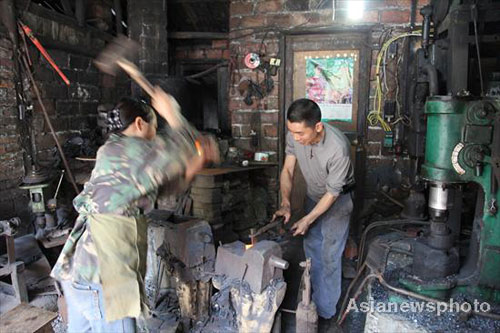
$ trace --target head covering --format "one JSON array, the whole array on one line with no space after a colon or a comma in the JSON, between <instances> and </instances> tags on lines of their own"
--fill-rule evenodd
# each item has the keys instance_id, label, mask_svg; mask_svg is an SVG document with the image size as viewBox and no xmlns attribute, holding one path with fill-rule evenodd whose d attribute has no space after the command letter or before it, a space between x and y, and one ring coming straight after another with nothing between
<instances>
[{"instance_id":1,"label":"head covering","mask_svg":"<svg viewBox=\"0 0 500 333\"><path fill-rule=\"evenodd\" d=\"M120 110L119 108L115 108L112 110L107 112L107 127L109 132L114 132L122 130L124 127L123 123L120 117Z\"/></svg>"}]
</instances>

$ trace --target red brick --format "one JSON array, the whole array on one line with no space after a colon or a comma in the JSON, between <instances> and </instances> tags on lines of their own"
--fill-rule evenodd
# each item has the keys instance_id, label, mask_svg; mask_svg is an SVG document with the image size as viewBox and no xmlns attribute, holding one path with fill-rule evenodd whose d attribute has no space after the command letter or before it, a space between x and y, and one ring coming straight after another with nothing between
<instances>
[{"instance_id":1,"label":"red brick","mask_svg":"<svg viewBox=\"0 0 500 333\"><path fill-rule=\"evenodd\" d=\"M248 112L234 112L234 110L231 114L231 119L232 124L250 124L251 122L252 117L252 113Z\"/></svg>"},{"instance_id":2,"label":"red brick","mask_svg":"<svg viewBox=\"0 0 500 333\"><path fill-rule=\"evenodd\" d=\"M261 122L264 123L278 124L279 122L279 112L263 112L265 113L261 113Z\"/></svg>"},{"instance_id":3,"label":"red brick","mask_svg":"<svg viewBox=\"0 0 500 333\"><path fill-rule=\"evenodd\" d=\"M0 107L0 116L3 117L18 117L18 109L14 106L10 106L12 107Z\"/></svg>"},{"instance_id":4,"label":"red brick","mask_svg":"<svg viewBox=\"0 0 500 333\"><path fill-rule=\"evenodd\" d=\"M322 17L319 12L310 12L309 14L308 12L307 22L311 24L316 24L320 22L322 18Z\"/></svg>"},{"instance_id":5,"label":"red brick","mask_svg":"<svg viewBox=\"0 0 500 333\"><path fill-rule=\"evenodd\" d=\"M116 77L106 74L102 73L104 74L101 74L101 86L105 88L113 88L115 87L115 83Z\"/></svg>"},{"instance_id":6,"label":"red brick","mask_svg":"<svg viewBox=\"0 0 500 333\"><path fill-rule=\"evenodd\" d=\"M278 149L278 140L274 139L267 138L263 138L261 144L262 151L263 150L268 151L275 151L275 153Z\"/></svg>"},{"instance_id":7,"label":"red brick","mask_svg":"<svg viewBox=\"0 0 500 333\"><path fill-rule=\"evenodd\" d=\"M230 29L237 28L239 28L241 23L242 19L241 17L231 17L229 23ZM233 35L232 37L234 37Z\"/></svg>"},{"instance_id":8,"label":"red brick","mask_svg":"<svg viewBox=\"0 0 500 333\"><path fill-rule=\"evenodd\" d=\"M176 49L175 52L175 58L180 59L182 59L187 58L188 52L187 50L182 50Z\"/></svg>"},{"instance_id":9,"label":"red brick","mask_svg":"<svg viewBox=\"0 0 500 333\"><path fill-rule=\"evenodd\" d=\"M42 102L45 107L46 110L49 115L54 115L55 113L55 107L54 100L50 99L42 99ZM35 113L36 112L38 112L42 113L43 111L41 106L38 102L38 100L35 100L33 104Z\"/></svg>"},{"instance_id":10,"label":"red brick","mask_svg":"<svg viewBox=\"0 0 500 333\"><path fill-rule=\"evenodd\" d=\"M262 131L265 137L277 137L278 135L278 130L277 125L271 124L264 124L262 127Z\"/></svg>"},{"instance_id":11,"label":"red brick","mask_svg":"<svg viewBox=\"0 0 500 333\"><path fill-rule=\"evenodd\" d=\"M241 137L242 136L241 133L241 125L233 125L232 128L232 136L233 138L237 137Z\"/></svg>"},{"instance_id":12,"label":"red brick","mask_svg":"<svg viewBox=\"0 0 500 333\"><path fill-rule=\"evenodd\" d=\"M220 48L224 49L228 48L229 41L227 40L213 40L212 43L212 48Z\"/></svg>"},{"instance_id":13,"label":"red brick","mask_svg":"<svg viewBox=\"0 0 500 333\"><path fill-rule=\"evenodd\" d=\"M276 0L272 0L274 1L269 1L261 2L257 3L256 8L257 12L260 13L269 13L281 11L283 9L283 5L280 1Z\"/></svg>"},{"instance_id":14,"label":"red brick","mask_svg":"<svg viewBox=\"0 0 500 333\"><path fill-rule=\"evenodd\" d=\"M0 79L0 88L14 88L15 86L13 80L8 80L1 78Z\"/></svg>"},{"instance_id":15,"label":"red brick","mask_svg":"<svg viewBox=\"0 0 500 333\"><path fill-rule=\"evenodd\" d=\"M430 4L431 1L429 0L418 0L418 7L422 7L426 5Z\"/></svg>"},{"instance_id":16,"label":"red brick","mask_svg":"<svg viewBox=\"0 0 500 333\"><path fill-rule=\"evenodd\" d=\"M384 23L397 23L395 24L409 23L410 17L410 12L408 11L381 11L381 22Z\"/></svg>"},{"instance_id":17,"label":"red brick","mask_svg":"<svg viewBox=\"0 0 500 333\"><path fill-rule=\"evenodd\" d=\"M12 47L12 42L7 38L0 38L0 48L9 49L9 51Z\"/></svg>"},{"instance_id":18,"label":"red brick","mask_svg":"<svg viewBox=\"0 0 500 333\"><path fill-rule=\"evenodd\" d=\"M9 59L5 58L0 58L0 66L4 66L8 68L12 68L13 66L13 61Z\"/></svg>"},{"instance_id":19,"label":"red brick","mask_svg":"<svg viewBox=\"0 0 500 333\"><path fill-rule=\"evenodd\" d=\"M387 8L388 7L409 8L408 9L411 7L411 0L385 0L383 6Z\"/></svg>"},{"instance_id":20,"label":"red brick","mask_svg":"<svg viewBox=\"0 0 500 333\"><path fill-rule=\"evenodd\" d=\"M251 2L244 3L242 2L234 2L230 4L229 12L230 10L230 16L241 15L247 15L252 14L253 8L253 3Z\"/></svg>"},{"instance_id":21,"label":"red brick","mask_svg":"<svg viewBox=\"0 0 500 333\"><path fill-rule=\"evenodd\" d=\"M206 50L206 58L211 59L220 59L222 56L222 50L216 49L210 49Z\"/></svg>"},{"instance_id":22,"label":"red brick","mask_svg":"<svg viewBox=\"0 0 500 333\"><path fill-rule=\"evenodd\" d=\"M417 14L415 18L415 23L418 24L422 24L423 20L423 16L419 14Z\"/></svg>"},{"instance_id":23,"label":"red brick","mask_svg":"<svg viewBox=\"0 0 500 333\"><path fill-rule=\"evenodd\" d=\"M229 101L228 108L231 112L232 111L238 110L242 108L242 104L243 102L242 100L230 99Z\"/></svg>"},{"instance_id":24,"label":"red brick","mask_svg":"<svg viewBox=\"0 0 500 333\"><path fill-rule=\"evenodd\" d=\"M379 22L379 11L377 10L367 10L369 11L365 11L363 15L362 20L365 23L375 23Z\"/></svg>"},{"instance_id":25,"label":"red brick","mask_svg":"<svg viewBox=\"0 0 500 333\"><path fill-rule=\"evenodd\" d=\"M4 137L0 137L0 145L9 144L17 143L17 137L15 136L2 136Z\"/></svg>"},{"instance_id":26,"label":"red brick","mask_svg":"<svg viewBox=\"0 0 500 333\"><path fill-rule=\"evenodd\" d=\"M371 69L370 72L370 80L372 81L376 80L376 67L375 63L372 63Z\"/></svg>"},{"instance_id":27,"label":"red brick","mask_svg":"<svg viewBox=\"0 0 500 333\"><path fill-rule=\"evenodd\" d=\"M308 18L306 15L299 13L292 13L294 14L290 15L290 25L295 26L302 25L308 22Z\"/></svg>"},{"instance_id":28,"label":"red brick","mask_svg":"<svg viewBox=\"0 0 500 333\"><path fill-rule=\"evenodd\" d=\"M240 52L243 56L241 58L241 62L244 67L244 57L246 54L251 52L258 53L261 45L261 41L257 42L247 42L240 45ZM264 50L264 46L263 45L262 50Z\"/></svg>"},{"instance_id":29,"label":"red brick","mask_svg":"<svg viewBox=\"0 0 500 333\"><path fill-rule=\"evenodd\" d=\"M278 102L279 104L278 98L277 98L273 96L272 97L268 97L263 100L263 108L267 110L272 109L278 109L279 107Z\"/></svg>"},{"instance_id":30,"label":"red brick","mask_svg":"<svg viewBox=\"0 0 500 333\"><path fill-rule=\"evenodd\" d=\"M206 50L204 49L197 49L195 50L190 50L188 54L188 58L191 59L202 59L206 58Z\"/></svg>"},{"instance_id":31,"label":"red brick","mask_svg":"<svg viewBox=\"0 0 500 333\"><path fill-rule=\"evenodd\" d=\"M263 48L267 51L266 54L277 54L279 50L279 41L272 39L274 40L268 40L264 42L264 44Z\"/></svg>"},{"instance_id":32,"label":"red brick","mask_svg":"<svg viewBox=\"0 0 500 333\"><path fill-rule=\"evenodd\" d=\"M367 151L367 155L370 156L380 156L381 150L381 143L379 142L368 142Z\"/></svg>"},{"instance_id":33,"label":"red brick","mask_svg":"<svg viewBox=\"0 0 500 333\"><path fill-rule=\"evenodd\" d=\"M242 17L240 26L243 28L247 28L262 27L266 26L266 17L262 15L260 16L256 16L246 17Z\"/></svg>"},{"instance_id":34,"label":"red brick","mask_svg":"<svg viewBox=\"0 0 500 333\"><path fill-rule=\"evenodd\" d=\"M254 150L251 145L251 141L250 138L238 138L234 140L234 145L240 149L248 151L252 151Z\"/></svg>"},{"instance_id":35,"label":"red brick","mask_svg":"<svg viewBox=\"0 0 500 333\"><path fill-rule=\"evenodd\" d=\"M251 134L252 130L250 125L243 124L240 128L241 136L244 137L249 137Z\"/></svg>"},{"instance_id":36,"label":"red brick","mask_svg":"<svg viewBox=\"0 0 500 333\"><path fill-rule=\"evenodd\" d=\"M51 123L53 127L56 132L64 131L68 130L68 121L65 117L61 117L55 118L53 117L49 119L51 119ZM50 128L47 122L44 121L44 126L43 131L46 133L50 133Z\"/></svg>"},{"instance_id":37,"label":"red brick","mask_svg":"<svg viewBox=\"0 0 500 333\"><path fill-rule=\"evenodd\" d=\"M385 132L381 129L383 128L375 128L371 127L373 128L368 128L367 135L367 139L368 141L377 142L381 142L383 141L385 137Z\"/></svg>"},{"instance_id":38,"label":"red brick","mask_svg":"<svg viewBox=\"0 0 500 333\"><path fill-rule=\"evenodd\" d=\"M223 50L222 54L222 58L225 59L230 59L231 55L231 54L230 50Z\"/></svg>"}]
</instances>

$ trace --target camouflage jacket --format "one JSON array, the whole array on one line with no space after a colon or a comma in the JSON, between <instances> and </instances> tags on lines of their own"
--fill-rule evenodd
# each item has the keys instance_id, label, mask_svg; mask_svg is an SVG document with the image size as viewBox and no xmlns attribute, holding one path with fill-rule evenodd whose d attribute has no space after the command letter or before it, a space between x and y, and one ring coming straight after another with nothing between
<instances>
[{"instance_id":1,"label":"camouflage jacket","mask_svg":"<svg viewBox=\"0 0 500 333\"><path fill-rule=\"evenodd\" d=\"M50 275L57 280L69 280L80 282L100 283L98 261L96 252L88 224L88 215L93 214L117 214L129 217L136 217L153 208L160 185L173 183L177 189L183 182L186 162L195 152L193 141L194 132L186 125L183 130L171 131L170 135L158 135L150 141L136 137L130 137L120 134L112 134L106 142L97 152L96 164L93 170L89 181L85 184L84 189L72 202L79 215L58 259Z\"/></svg>"}]
</instances>

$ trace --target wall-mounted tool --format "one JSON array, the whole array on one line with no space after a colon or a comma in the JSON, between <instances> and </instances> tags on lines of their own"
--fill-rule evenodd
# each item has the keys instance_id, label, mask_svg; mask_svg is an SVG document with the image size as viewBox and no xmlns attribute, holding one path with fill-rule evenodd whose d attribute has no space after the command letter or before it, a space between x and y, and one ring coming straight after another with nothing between
<instances>
[{"instance_id":1,"label":"wall-mounted tool","mask_svg":"<svg viewBox=\"0 0 500 333\"><path fill-rule=\"evenodd\" d=\"M62 79L65 83L65 84L69 86L70 85L70 81L68 79L64 74L59 68L51 57L39 41L33 34L32 30L26 25L19 21L18 21L21 28L41 53Z\"/></svg>"},{"instance_id":2,"label":"wall-mounted tool","mask_svg":"<svg viewBox=\"0 0 500 333\"><path fill-rule=\"evenodd\" d=\"M259 55L255 53L249 53L245 56L244 61L244 63L246 67L250 69L254 69L258 68L261 63L261 61Z\"/></svg>"}]
</instances>

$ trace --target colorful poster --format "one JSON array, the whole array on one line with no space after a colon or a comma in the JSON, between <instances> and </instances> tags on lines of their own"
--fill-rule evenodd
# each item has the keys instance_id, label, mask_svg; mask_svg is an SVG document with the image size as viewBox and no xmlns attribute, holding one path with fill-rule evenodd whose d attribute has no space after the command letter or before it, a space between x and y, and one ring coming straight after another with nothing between
<instances>
[{"instance_id":1,"label":"colorful poster","mask_svg":"<svg viewBox=\"0 0 500 333\"><path fill-rule=\"evenodd\" d=\"M316 102L321 107L323 121L335 121L352 122L353 79L354 67L356 60L356 55L338 54L337 57L306 57L306 64L305 68L306 74L306 83L305 88L306 97Z\"/></svg>"}]
</instances>

